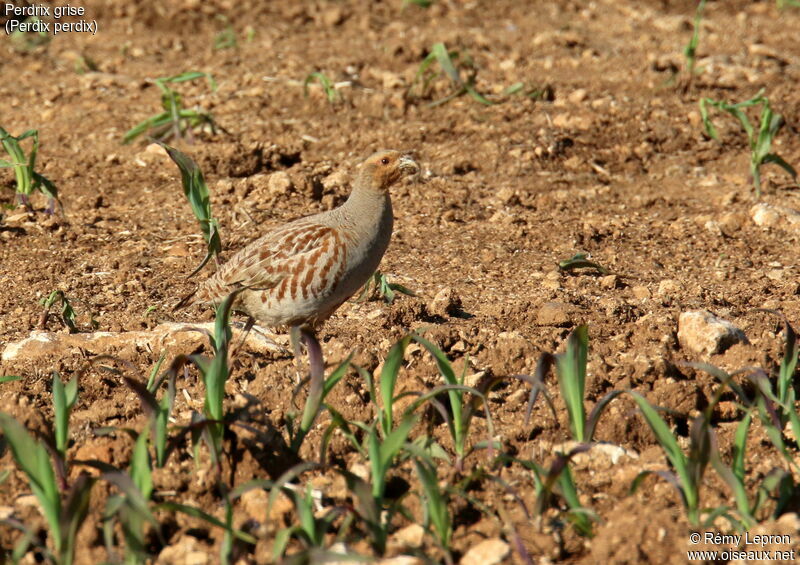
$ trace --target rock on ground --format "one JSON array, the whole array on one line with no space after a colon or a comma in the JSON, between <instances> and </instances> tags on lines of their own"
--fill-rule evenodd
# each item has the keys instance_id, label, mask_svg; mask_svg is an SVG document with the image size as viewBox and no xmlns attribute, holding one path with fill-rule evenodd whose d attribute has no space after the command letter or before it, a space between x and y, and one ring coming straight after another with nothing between
<instances>
[{"instance_id":1,"label":"rock on ground","mask_svg":"<svg viewBox=\"0 0 800 565\"><path fill-rule=\"evenodd\" d=\"M800 212L793 209L781 206L776 206L761 202L755 205L750 209L750 213L753 220L756 225L763 227L777 228L789 231L800 231Z\"/></svg>"},{"instance_id":2,"label":"rock on ground","mask_svg":"<svg viewBox=\"0 0 800 565\"><path fill-rule=\"evenodd\" d=\"M150 347L153 351L165 348L181 352L188 352L209 341L203 331L214 332L214 323L189 324L173 323L162 323L153 329L146 331L77 333L73 334L41 331L33 331L28 338L8 344L3 351L1 359L6 362L22 359L31 360L56 355L60 356L81 355L81 350L95 355L112 353L124 358L128 353L132 354L138 349ZM270 338L254 329L247 336L246 345L254 351L281 351L282 347L277 344ZM241 336L241 330L232 327L233 343L237 343Z\"/></svg>"},{"instance_id":3,"label":"rock on ground","mask_svg":"<svg viewBox=\"0 0 800 565\"><path fill-rule=\"evenodd\" d=\"M460 562L460 565L494 565L502 562L510 555L510 547L506 542L498 538L492 538L483 541L472 547L465 553Z\"/></svg>"},{"instance_id":4,"label":"rock on ground","mask_svg":"<svg viewBox=\"0 0 800 565\"><path fill-rule=\"evenodd\" d=\"M713 354L722 352L735 343L747 342L747 338L743 331L728 321L717 317L707 310L685 312L680 315L678 323L678 338L681 346L695 353L702 353Z\"/></svg>"}]
</instances>

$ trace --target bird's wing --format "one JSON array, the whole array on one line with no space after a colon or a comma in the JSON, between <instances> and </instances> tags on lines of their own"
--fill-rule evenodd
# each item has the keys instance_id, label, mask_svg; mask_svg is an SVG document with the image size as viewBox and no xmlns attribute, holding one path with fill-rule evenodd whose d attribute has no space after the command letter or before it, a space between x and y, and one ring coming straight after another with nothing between
<instances>
[{"instance_id":1,"label":"bird's wing","mask_svg":"<svg viewBox=\"0 0 800 565\"><path fill-rule=\"evenodd\" d=\"M297 221L275 230L258 239L236 254L210 279L203 284L193 302L218 302L235 288L246 287L251 289L268 291L277 299L316 296L335 287L344 270L346 262L346 250L342 235L334 228L313 222Z\"/></svg>"}]
</instances>

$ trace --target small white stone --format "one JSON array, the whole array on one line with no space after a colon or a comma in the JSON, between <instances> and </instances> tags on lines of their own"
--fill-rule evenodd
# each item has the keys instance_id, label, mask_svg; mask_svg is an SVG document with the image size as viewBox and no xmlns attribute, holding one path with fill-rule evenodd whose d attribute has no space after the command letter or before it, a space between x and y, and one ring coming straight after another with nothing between
<instances>
[{"instance_id":1,"label":"small white stone","mask_svg":"<svg viewBox=\"0 0 800 565\"><path fill-rule=\"evenodd\" d=\"M268 189L270 194L277 195L289 193L293 190L294 186L290 176L284 171L278 171L271 174L268 181Z\"/></svg>"},{"instance_id":2,"label":"small white stone","mask_svg":"<svg viewBox=\"0 0 800 565\"><path fill-rule=\"evenodd\" d=\"M495 565L504 561L510 555L510 547L506 542L498 538L491 538L481 542L469 549L460 561L460 565Z\"/></svg>"},{"instance_id":3,"label":"small white stone","mask_svg":"<svg viewBox=\"0 0 800 565\"><path fill-rule=\"evenodd\" d=\"M680 315L678 325L678 339L682 346L695 353L715 354L723 351L735 343L748 342L744 332L730 322L716 317L710 312L704 310L684 312Z\"/></svg>"},{"instance_id":4,"label":"small white stone","mask_svg":"<svg viewBox=\"0 0 800 565\"><path fill-rule=\"evenodd\" d=\"M764 227L773 227L792 231L796 231L800 230L800 212L790 208L762 203L758 203L750 209L751 216L755 224Z\"/></svg>"}]
</instances>

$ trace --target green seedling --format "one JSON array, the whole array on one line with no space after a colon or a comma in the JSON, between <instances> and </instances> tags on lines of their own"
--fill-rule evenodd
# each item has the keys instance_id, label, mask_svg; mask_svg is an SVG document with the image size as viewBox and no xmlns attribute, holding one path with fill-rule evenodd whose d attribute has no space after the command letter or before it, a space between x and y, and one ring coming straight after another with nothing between
<instances>
[{"instance_id":1,"label":"green seedling","mask_svg":"<svg viewBox=\"0 0 800 565\"><path fill-rule=\"evenodd\" d=\"M572 332L567 341L566 352L554 355L546 353L541 357L537 367L537 377L532 380L540 385L533 388L529 414L538 391L546 392L541 385L550 367L554 364L561 393L567 408L570 430L574 440L580 442L591 442L599 419L609 402L619 395L622 391L612 391L603 396L595 405L588 417L584 407L585 384L588 353L588 327L582 324Z\"/></svg>"},{"instance_id":2,"label":"green seedling","mask_svg":"<svg viewBox=\"0 0 800 565\"><path fill-rule=\"evenodd\" d=\"M408 6L412 5L417 6L423 8L428 8L433 4L433 0L403 0L402 4L402 8L406 8Z\"/></svg>"},{"instance_id":3,"label":"green seedling","mask_svg":"<svg viewBox=\"0 0 800 565\"><path fill-rule=\"evenodd\" d=\"M39 323L40 329L45 329L49 318L52 314L50 311L57 302L61 303L60 311L58 315L58 320L68 329L69 333L76 333L80 331L77 325L77 316L70 300L63 291L57 290L50 293L47 297L40 300L40 304L44 307ZM92 330L96 329L99 325L90 311L89 316L89 326Z\"/></svg>"},{"instance_id":4,"label":"green seedling","mask_svg":"<svg viewBox=\"0 0 800 565\"><path fill-rule=\"evenodd\" d=\"M458 377L446 356L436 345L416 334L409 334L396 343L391 349L384 362L379 379L381 396L378 396L374 380L367 370L357 368L367 384L372 402L378 411L377 423L368 431L386 439L394 430L394 405L401 398L407 396L418 396L405 410L400 418L404 422L413 417L416 410L429 403L436 409L447 423L455 454L455 467L461 473L465 458L478 449L487 449L489 457L493 457L493 451L499 447L499 443L493 440L494 430L491 414L488 410L487 394L504 379L499 378L484 380L477 388L464 385L466 370ZM423 393L410 391L396 397L394 393L407 346L412 340L418 343L431 354L445 383ZM474 418L482 405L486 414L487 440L470 444L469 431ZM437 398L446 393L450 405L445 407ZM436 445L431 448L441 454L445 453Z\"/></svg>"},{"instance_id":5,"label":"green seedling","mask_svg":"<svg viewBox=\"0 0 800 565\"><path fill-rule=\"evenodd\" d=\"M99 67L97 63L93 59L86 55L78 55L74 62L74 70L76 74L84 74L88 72L95 72L99 71Z\"/></svg>"},{"instance_id":6,"label":"green seedling","mask_svg":"<svg viewBox=\"0 0 800 565\"><path fill-rule=\"evenodd\" d=\"M423 459L415 458L414 463L423 491L424 524L428 530L432 524L437 541L441 549L449 554L450 550L453 531L453 521L448 506L448 498L445 490L440 487L435 464Z\"/></svg>"},{"instance_id":7,"label":"green seedling","mask_svg":"<svg viewBox=\"0 0 800 565\"><path fill-rule=\"evenodd\" d=\"M329 103L331 104L335 104L341 101L341 96L330 79L326 75L321 72L313 72L306 76L303 82L304 95L308 98L309 92L309 85L316 80L320 85L324 92Z\"/></svg>"},{"instance_id":8,"label":"green seedling","mask_svg":"<svg viewBox=\"0 0 800 565\"><path fill-rule=\"evenodd\" d=\"M740 519L739 530L748 530L757 523L755 516L760 507L767 499L769 495L768 484L766 480L759 487L759 492L756 499L751 506L746 490L745 465L745 460L747 437L752 417L752 411L748 411L737 427L733 440L732 449L732 466L728 466L723 462L718 450L714 450L711 459L711 463L719 475L730 487L734 495Z\"/></svg>"},{"instance_id":9,"label":"green seedling","mask_svg":"<svg viewBox=\"0 0 800 565\"><path fill-rule=\"evenodd\" d=\"M37 543L35 539L37 534L21 523L6 518L2 522L21 530L24 534L13 552L18 561L27 551L31 544L37 544L51 563L72 565L75 554L75 538L88 512L90 493L95 480L83 472L63 494L59 490L54 469L44 443L33 438L12 416L0 412L0 427L10 447L15 463L26 476L28 483L38 502L49 528L52 550L45 548L43 543Z\"/></svg>"},{"instance_id":10,"label":"green seedling","mask_svg":"<svg viewBox=\"0 0 800 565\"><path fill-rule=\"evenodd\" d=\"M211 114L198 109L188 109L183 106L182 99L179 93L171 89L168 85L205 78L212 90L216 90L216 84L211 74L195 71L191 71L174 76L157 78L153 82L162 93L162 106L164 111L143 121L128 131L123 138L123 143L127 144L142 134L149 133L155 140L166 141L173 138L191 140L192 130L205 127L210 129L212 133L216 133L217 126Z\"/></svg>"},{"instance_id":11,"label":"green seedling","mask_svg":"<svg viewBox=\"0 0 800 565\"><path fill-rule=\"evenodd\" d=\"M265 515L269 516L279 495L284 494L292 501L297 521L279 530L275 536L273 545L272 558L273 562L281 562L291 540L297 540L304 548L299 551L293 551L288 560L308 563L325 562L332 560L340 560L353 561L353 556L341 554L328 549L329 540L328 535L334 527L336 520L343 517L336 536L337 540L341 540L346 533L356 515L350 505L332 507L322 511L319 493L315 492L309 482L304 488L294 482L305 472L322 468L318 465L313 463L300 463L287 470L274 482L256 479L233 490L230 497L234 498L253 488L264 488L270 492Z\"/></svg>"},{"instance_id":12,"label":"green seedling","mask_svg":"<svg viewBox=\"0 0 800 565\"><path fill-rule=\"evenodd\" d=\"M49 44L53 36L42 28L41 19L35 16L26 18L25 23L30 25L32 31L22 31L18 29L14 30L10 35L11 43L16 51L21 52L29 52L34 51L38 48Z\"/></svg>"},{"instance_id":13,"label":"green seedling","mask_svg":"<svg viewBox=\"0 0 800 565\"><path fill-rule=\"evenodd\" d=\"M427 105L431 107L446 103L462 95L467 94L476 101L487 106L495 104L477 91L475 87L475 81L477 70L469 56L463 56L457 51L449 51L443 43L435 43L432 48L430 54L423 60L418 69L414 80L408 92L409 97L424 97L428 95L432 82L443 74L449 79L453 87L453 92L441 99ZM467 70L466 79L462 79L460 69L456 67L454 61L460 58L461 67ZM438 63L441 73L436 73L431 68L434 63Z\"/></svg>"},{"instance_id":14,"label":"green seedling","mask_svg":"<svg viewBox=\"0 0 800 565\"><path fill-rule=\"evenodd\" d=\"M776 0L776 4L779 9L783 9L786 7L800 7L800 0Z\"/></svg>"},{"instance_id":15,"label":"green seedling","mask_svg":"<svg viewBox=\"0 0 800 565\"><path fill-rule=\"evenodd\" d=\"M582 268L589 268L597 270L600 274L605 275L611 274L611 272L606 268L598 264L587 259L587 254L583 253L578 253L569 259L560 261L558 264L559 269L565 271L571 271Z\"/></svg>"},{"instance_id":16,"label":"green seedling","mask_svg":"<svg viewBox=\"0 0 800 565\"><path fill-rule=\"evenodd\" d=\"M398 292L409 296L417 296L416 293L403 285L396 283L390 283L386 274L377 270L364 286L354 302L363 302L367 300L372 296L376 294L388 304L392 304Z\"/></svg>"},{"instance_id":17,"label":"green seedling","mask_svg":"<svg viewBox=\"0 0 800 565\"><path fill-rule=\"evenodd\" d=\"M209 192L201 170L195 161L180 151L164 143L160 143L181 171L182 185L184 193L189 202L193 212L200 225L202 233L207 245L206 255L199 265L187 278L191 278L205 266L213 256L218 264L222 246L219 231L219 222L212 216Z\"/></svg>"},{"instance_id":18,"label":"green seedling","mask_svg":"<svg viewBox=\"0 0 800 565\"><path fill-rule=\"evenodd\" d=\"M730 375L714 366L702 363L690 363L686 365L705 371L713 376L736 393L744 410L756 409L765 432L774 446L795 470L800 471L792 451L787 447L784 438L784 429L789 425L795 438L800 437L800 415L795 408L796 400L794 381L798 358L798 339L791 325L784 319L785 343L783 357L776 375L772 378L762 369L744 369ZM754 399L750 397L745 390L734 381L732 377L743 373L750 382L755 393ZM777 313L773 311L766 310L766 312Z\"/></svg>"},{"instance_id":19,"label":"green seedling","mask_svg":"<svg viewBox=\"0 0 800 565\"><path fill-rule=\"evenodd\" d=\"M716 448L716 441L708 420L703 416L698 416L693 422L690 433L690 446L688 456L684 453L668 426L655 409L646 399L634 391L629 391L675 471L643 471L636 478L631 487L632 492L636 490L643 479L651 474L655 474L667 481L679 492L690 524L695 527L700 526L700 489L706 468ZM710 513L704 524L710 524L724 509Z\"/></svg>"},{"instance_id":20,"label":"green seedling","mask_svg":"<svg viewBox=\"0 0 800 565\"><path fill-rule=\"evenodd\" d=\"M54 426L55 446L57 454L62 461L66 461L66 453L69 441L69 417L77 399L78 387L77 377L73 377L66 385L62 382L58 373L53 372L52 388L54 411Z\"/></svg>"},{"instance_id":21,"label":"green seedling","mask_svg":"<svg viewBox=\"0 0 800 565\"><path fill-rule=\"evenodd\" d=\"M225 421L224 403L225 387L229 374L228 356L230 343L232 336L229 321L232 305L239 291L234 291L217 307L216 314L214 336L209 336L214 356L210 359L197 355L188 356L189 361L196 366L200 373L205 387L204 406L203 416L193 414L193 422L201 422L205 424L202 431L213 460L221 472L221 459ZM193 443L197 444L196 437Z\"/></svg>"},{"instance_id":22,"label":"green seedling","mask_svg":"<svg viewBox=\"0 0 800 565\"><path fill-rule=\"evenodd\" d=\"M276 534L273 549L273 561L280 562L290 540L295 539L299 541L306 551L317 550L324 550L326 546L326 536L333 527L333 523L347 510L342 507L331 508L323 513L318 513L315 498L311 484L307 483L305 488L283 488L282 491L292 500L299 523L283 528Z\"/></svg>"},{"instance_id":23,"label":"green seedling","mask_svg":"<svg viewBox=\"0 0 800 565\"><path fill-rule=\"evenodd\" d=\"M236 540L251 545L255 545L258 541L255 537L248 533L232 526L233 516L231 502L227 496L225 499L225 511L226 517L225 521L220 520L212 515L196 507L170 502L160 504L155 508L162 509L166 509L179 512L191 517L201 520L211 526L217 527L223 530L224 536L220 551L220 562L224 565L228 565L232 563L231 556L231 551Z\"/></svg>"},{"instance_id":24,"label":"green seedling","mask_svg":"<svg viewBox=\"0 0 800 565\"><path fill-rule=\"evenodd\" d=\"M700 0L696 9L693 24L693 34L683 51L686 62L686 67L688 78L686 85L687 91L691 84L696 72L696 56L699 39L702 18L705 6L706 0Z\"/></svg>"},{"instance_id":25,"label":"green seedling","mask_svg":"<svg viewBox=\"0 0 800 565\"><path fill-rule=\"evenodd\" d=\"M797 177L797 171L777 154L770 151L773 140L784 123L783 117L779 114L773 113L768 98L763 95L763 87L753 98L739 103L733 104L708 98L701 99L699 103L701 116L706 133L712 138L719 141L718 133L709 116L708 107L710 106L729 113L737 119L747 134L751 154L750 163L750 171L757 199L761 197L761 174L760 169L763 164L773 163L784 169L796 183ZM760 122L759 129L755 131L743 109L755 106L761 106Z\"/></svg>"},{"instance_id":26,"label":"green seedling","mask_svg":"<svg viewBox=\"0 0 800 565\"><path fill-rule=\"evenodd\" d=\"M557 453L549 468L534 461L521 459L505 454L499 456L498 461L516 463L531 471L536 495L535 515L543 516L547 509L552 507L559 508L553 503L554 495L559 495L564 501L569 509L567 515L580 535L591 536L593 531L593 521L599 521L599 517L581 504L576 486L569 465L570 460L577 455L587 451L592 447L588 444L582 444L575 447L566 453Z\"/></svg>"},{"instance_id":27,"label":"green seedling","mask_svg":"<svg viewBox=\"0 0 800 565\"><path fill-rule=\"evenodd\" d=\"M110 555L113 555L115 523L119 522L125 542L124 563L133 565L146 562L150 556L147 550L147 539L146 524L151 524L155 532L159 532L160 526L150 510L148 505L153 492L152 465L148 448L148 431L146 427L141 433L130 431L135 440L128 471L127 473L102 462L91 462L103 471L103 478L118 488L119 492L109 496L102 519L104 540Z\"/></svg>"},{"instance_id":28,"label":"green seedling","mask_svg":"<svg viewBox=\"0 0 800 565\"><path fill-rule=\"evenodd\" d=\"M541 100L552 101L554 98L554 90L550 85L546 85L543 87L536 87L527 85L523 82L517 82L505 88L502 93L505 96L524 96L533 100Z\"/></svg>"},{"instance_id":29,"label":"green seedling","mask_svg":"<svg viewBox=\"0 0 800 565\"><path fill-rule=\"evenodd\" d=\"M13 168L16 179L16 193L19 205L24 206L27 210L32 211L30 200L31 194L37 190L48 197L48 203L47 212L52 214L55 210L56 203L61 207L56 187L54 183L36 171L36 162L39 146L38 130L28 130L15 138L0 126L0 142L11 161L0 160L0 168ZM19 143L28 138L32 139L32 147L27 156Z\"/></svg>"},{"instance_id":30,"label":"green seedling","mask_svg":"<svg viewBox=\"0 0 800 565\"><path fill-rule=\"evenodd\" d=\"M170 453L175 446L170 442L169 431L169 421L174 405L176 393L176 377L181 368L189 361L188 357L180 355L174 360L171 367L159 376L158 372L166 356L164 351L151 371L146 385L135 379L123 375L123 379L127 386L136 393L142 404L143 410L150 420L153 446L155 451L155 459L157 467L162 468L166 465ZM166 380L167 389L160 399L157 398L157 393Z\"/></svg>"},{"instance_id":31,"label":"green seedling","mask_svg":"<svg viewBox=\"0 0 800 565\"><path fill-rule=\"evenodd\" d=\"M788 451L781 436L781 422L791 418L783 412L787 407L782 405L772 392L768 379L762 370L753 372L748 369L729 374L714 366L704 363L685 363L690 367L704 371L718 379L721 383L698 420L702 419L701 426L710 429L713 412L723 393L729 389L735 393L740 400L739 409L745 412L735 431L732 444L732 462L730 466L724 463L715 442L710 443L710 462L719 475L730 487L736 503L738 519L733 518L724 506L713 510L706 522L713 517L722 516L742 532L748 530L758 522L757 516L764 504L770 499L778 501L773 518L787 506L792 496L786 488L792 488L793 481L790 473L777 469L770 472L758 486L754 499L750 501L746 488L745 457L748 434L754 413L758 413L764 429L776 448L792 463L794 458ZM754 385L756 399L751 399L745 391L733 378L743 373ZM787 347L785 360L792 359L795 337L787 322ZM781 367L787 367L789 363L783 363ZM793 412L793 401L789 409Z\"/></svg>"},{"instance_id":32,"label":"green seedling","mask_svg":"<svg viewBox=\"0 0 800 565\"><path fill-rule=\"evenodd\" d=\"M341 471L353 499L356 503L354 509L368 531L372 548L379 556L386 552L387 542L394 518L398 513L407 514L407 510L402 506L402 498L386 500L386 488L389 471L393 468L395 459L400 455L406 445L408 435L416 422L416 418L410 417L405 419L386 437L382 439L377 430L377 422L368 427L365 441L367 445L367 454L371 469L371 484L359 477L347 471Z\"/></svg>"},{"instance_id":33,"label":"green seedling","mask_svg":"<svg viewBox=\"0 0 800 565\"><path fill-rule=\"evenodd\" d=\"M219 14L218 19L222 21L225 25L225 29L216 34L213 45L213 50L221 50L233 48L236 48L238 44L235 31L229 21L227 17Z\"/></svg>"}]
</instances>

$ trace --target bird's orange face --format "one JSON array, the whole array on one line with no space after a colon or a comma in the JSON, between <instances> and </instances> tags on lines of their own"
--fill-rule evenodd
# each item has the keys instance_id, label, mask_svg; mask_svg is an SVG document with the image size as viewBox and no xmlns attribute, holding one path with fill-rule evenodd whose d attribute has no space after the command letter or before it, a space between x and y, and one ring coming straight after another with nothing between
<instances>
[{"instance_id":1,"label":"bird's orange face","mask_svg":"<svg viewBox=\"0 0 800 565\"><path fill-rule=\"evenodd\" d=\"M364 161L360 174L364 176L371 188L379 190L386 190L392 185L405 176L416 175L419 171L419 166L410 154L394 150L381 150L372 155Z\"/></svg>"}]
</instances>

